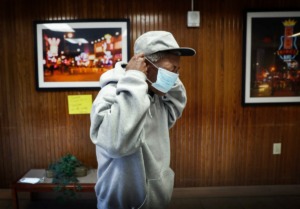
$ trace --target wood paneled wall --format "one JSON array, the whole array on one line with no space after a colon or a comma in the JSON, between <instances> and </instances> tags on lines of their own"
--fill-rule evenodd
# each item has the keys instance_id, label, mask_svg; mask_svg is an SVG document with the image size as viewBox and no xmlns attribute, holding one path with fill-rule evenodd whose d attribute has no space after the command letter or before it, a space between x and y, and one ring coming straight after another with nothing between
<instances>
[{"instance_id":1,"label":"wood paneled wall","mask_svg":"<svg viewBox=\"0 0 300 209\"><path fill-rule=\"evenodd\" d=\"M94 99L98 91L59 91L39 92L35 91L35 76L33 26L33 20L56 20L98 18L129 18L131 22L131 49L136 38L141 34L149 30L166 30L172 32L181 46L190 46L197 50L197 56L183 58L181 76L188 93L188 104L182 117L171 131L172 167L176 171L175 187L282 184L300 184L300 178L300 109L299 105L289 106L263 106L241 107L243 24L243 10L249 8L265 9L269 8L280 9L299 7L299 0L274 0L270 1L252 0L245 1L237 0L194 1L194 9L201 11L201 28L186 28L186 15L191 6L190 1L170 0L156 0L142 1L138 0L122 1L113 0L109 1L67 0L38 1L2 0L0 11L0 122L0 188L7 188L12 181L30 168L38 167L43 168L67 152L73 153L88 166L96 167L95 148L89 138L89 115L68 115L67 95L92 94ZM272 146L274 142L282 142L282 155L272 155Z\"/></svg>"}]
</instances>

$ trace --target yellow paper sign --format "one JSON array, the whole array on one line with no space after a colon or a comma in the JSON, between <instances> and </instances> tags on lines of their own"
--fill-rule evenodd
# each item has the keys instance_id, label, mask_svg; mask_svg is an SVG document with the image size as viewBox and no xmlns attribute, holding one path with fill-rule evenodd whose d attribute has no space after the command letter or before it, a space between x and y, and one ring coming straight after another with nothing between
<instances>
[{"instance_id":1,"label":"yellow paper sign","mask_svg":"<svg viewBox=\"0 0 300 209\"><path fill-rule=\"evenodd\" d=\"M69 114L89 114L91 110L92 104L92 95L68 95L68 104Z\"/></svg>"}]
</instances>

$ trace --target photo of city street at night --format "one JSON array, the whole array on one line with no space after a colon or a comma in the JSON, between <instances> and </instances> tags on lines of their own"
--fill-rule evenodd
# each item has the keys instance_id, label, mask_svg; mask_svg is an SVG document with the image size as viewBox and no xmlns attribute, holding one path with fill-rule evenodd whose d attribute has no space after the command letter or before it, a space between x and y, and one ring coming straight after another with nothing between
<instances>
[{"instance_id":1,"label":"photo of city street at night","mask_svg":"<svg viewBox=\"0 0 300 209\"><path fill-rule=\"evenodd\" d=\"M250 39L247 43L251 43L251 49L249 49L250 60L248 60L248 66L246 66L246 77L245 79L249 86L248 88L246 85L246 91L249 91L249 100L258 102L263 101L268 103L269 101L284 102L288 102L290 97L292 97L294 102L300 102L300 57L299 53L300 39L300 17L298 12L298 16L278 16L270 17L266 15L265 17L252 17L251 22L251 33L248 33Z\"/></svg>"},{"instance_id":2,"label":"photo of city street at night","mask_svg":"<svg viewBox=\"0 0 300 209\"><path fill-rule=\"evenodd\" d=\"M252 44L253 48L252 52L251 73L251 97L265 97L270 96L274 97L279 96L300 96L300 85L299 52L298 48L300 44L300 41L297 41L297 37L290 37L296 32L300 32L300 18L269 18L271 19L263 18L254 18L252 26L253 27L252 34Z\"/></svg>"},{"instance_id":3,"label":"photo of city street at night","mask_svg":"<svg viewBox=\"0 0 300 209\"><path fill-rule=\"evenodd\" d=\"M46 23L40 24L39 33L37 39L37 53L38 77L39 87L52 88L63 88L96 87L100 86L98 82L101 75L105 72L113 68L116 62L125 60L126 62L128 57L127 25L121 26L117 24L103 24L99 28L96 22L85 23L81 22L75 23L70 22L62 23Z\"/></svg>"}]
</instances>

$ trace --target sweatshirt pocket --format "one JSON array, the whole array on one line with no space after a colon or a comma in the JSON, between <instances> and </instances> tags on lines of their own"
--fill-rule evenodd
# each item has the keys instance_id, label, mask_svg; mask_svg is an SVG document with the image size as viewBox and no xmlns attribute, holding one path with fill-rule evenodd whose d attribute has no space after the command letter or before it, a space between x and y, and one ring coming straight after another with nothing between
<instances>
[{"instance_id":1,"label":"sweatshirt pocket","mask_svg":"<svg viewBox=\"0 0 300 209\"><path fill-rule=\"evenodd\" d=\"M146 207L144 208L159 209L165 209L168 205L171 199L174 183L174 174L173 169L169 168L161 172L160 178L156 179L149 179L148 182L148 193L146 203Z\"/></svg>"}]
</instances>

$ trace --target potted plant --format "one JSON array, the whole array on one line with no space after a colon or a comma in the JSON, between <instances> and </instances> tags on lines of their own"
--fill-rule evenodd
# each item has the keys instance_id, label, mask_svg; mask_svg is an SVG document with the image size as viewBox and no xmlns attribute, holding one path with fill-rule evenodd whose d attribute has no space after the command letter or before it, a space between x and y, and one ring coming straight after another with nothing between
<instances>
[{"instance_id":1,"label":"potted plant","mask_svg":"<svg viewBox=\"0 0 300 209\"><path fill-rule=\"evenodd\" d=\"M74 155L70 154L65 154L67 155L62 156L59 160L53 163L51 163L46 171L46 177L51 178L53 178L52 181L53 184L56 184L56 187L53 189L58 192L62 192L63 196L66 197L71 198L75 198L76 194L76 190L77 191L81 190L81 187L77 178L77 177L84 176L87 174L87 169L83 165ZM70 184L74 184L74 189L68 189L66 186Z\"/></svg>"}]
</instances>

